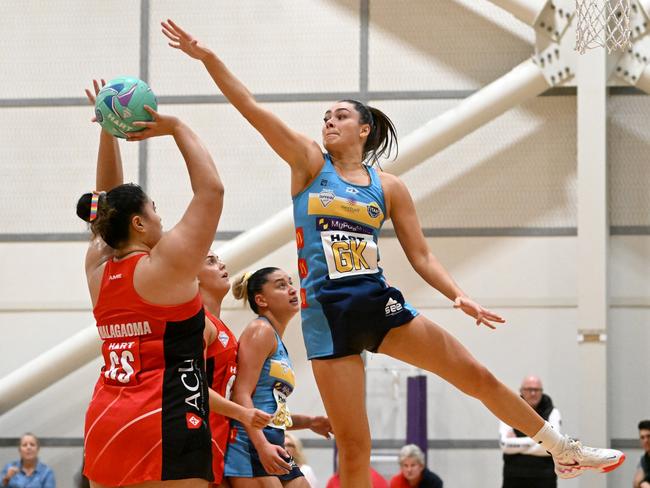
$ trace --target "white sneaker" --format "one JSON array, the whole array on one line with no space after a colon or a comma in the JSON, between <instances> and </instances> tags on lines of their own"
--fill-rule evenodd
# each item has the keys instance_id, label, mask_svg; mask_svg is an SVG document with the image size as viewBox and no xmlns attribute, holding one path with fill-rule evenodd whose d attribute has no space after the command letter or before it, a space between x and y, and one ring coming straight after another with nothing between
<instances>
[{"instance_id":1,"label":"white sneaker","mask_svg":"<svg viewBox=\"0 0 650 488\"><path fill-rule=\"evenodd\" d=\"M564 448L560 454L553 456L555 467L555 471L558 477L564 479L573 478L579 476L586 470L593 470L604 473L614 470L625 461L625 454L621 451L610 449L602 449L583 446L580 442L565 436L562 442L565 442Z\"/></svg>"}]
</instances>

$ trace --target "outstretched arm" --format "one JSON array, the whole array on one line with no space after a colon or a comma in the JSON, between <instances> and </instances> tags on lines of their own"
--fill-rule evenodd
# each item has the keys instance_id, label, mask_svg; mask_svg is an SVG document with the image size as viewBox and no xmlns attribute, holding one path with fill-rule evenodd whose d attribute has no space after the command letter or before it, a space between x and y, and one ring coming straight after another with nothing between
<instances>
[{"instance_id":1,"label":"outstretched arm","mask_svg":"<svg viewBox=\"0 0 650 488\"><path fill-rule=\"evenodd\" d=\"M454 302L454 307L458 308L475 319L478 326L482 324L494 329L493 322L504 323L504 319L468 298L461 288L457 285L451 276L429 249L422 231L412 198L404 183L396 176L381 172L382 184L386 198L387 211L393 223L397 237L410 263L416 272L430 285Z\"/></svg>"},{"instance_id":2,"label":"outstretched arm","mask_svg":"<svg viewBox=\"0 0 650 488\"><path fill-rule=\"evenodd\" d=\"M168 18L167 22L162 22L162 31L170 40L169 45L202 62L215 83L223 94L230 102L264 138L277 154L290 165L292 172L292 193L296 193L304 188L319 171L323 163L321 151L317 143L306 136L290 128L280 118L258 103L243 83L234 76L216 54Z\"/></svg>"},{"instance_id":3,"label":"outstretched arm","mask_svg":"<svg viewBox=\"0 0 650 488\"><path fill-rule=\"evenodd\" d=\"M113 188L123 183L123 171L121 155L117 139L107 132L101 129L99 144L96 169L96 178L95 191L109 191ZM96 237L90 244L86 254L86 271L92 273L113 254L113 250L106 245L100 237ZM90 103L94 108L96 97L101 89L106 83L104 79L99 80L93 79L93 90L85 89L85 93ZM94 123L97 119L93 116L91 120Z\"/></svg>"},{"instance_id":4,"label":"outstretched arm","mask_svg":"<svg viewBox=\"0 0 650 488\"><path fill-rule=\"evenodd\" d=\"M100 191L108 191L117 186L123 183L123 172L122 161L118 141L118 139L102 129L100 136L100 141L97 161L96 182L95 190ZM101 89L106 83L104 79L99 80L93 80L93 90L85 89L86 97L94 108L96 97ZM97 118L93 117L91 120L95 122Z\"/></svg>"}]
</instances>

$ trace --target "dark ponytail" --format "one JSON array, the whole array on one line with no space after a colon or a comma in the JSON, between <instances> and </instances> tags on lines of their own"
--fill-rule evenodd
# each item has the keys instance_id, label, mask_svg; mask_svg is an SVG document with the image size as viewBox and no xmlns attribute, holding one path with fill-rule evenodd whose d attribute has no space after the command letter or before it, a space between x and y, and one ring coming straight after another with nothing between
<instances>
[{"instance_id":1,"label":"dark ponytail","mask_svg":"<svg viewBox=\"0 0 650 488\"><path fill-rule=\"evenodd\" d=\"M77 216L83 220L89 222L93 236L99 236L111 247L115 249L128 240L131 218L135 214L142 213L148 198L140 186L130 183L117 186L108 192L99 194L96 219L90 220L92 193L86 193L79 198L76 210Z\"/></svg>"},{"instance_id":2,"label":"dark ponytail","mask_svg":"<svg viewBox=\"0 0 650 488\"><path fill-rule=\"evenodd\" d=\"M364 145L362 158L365 163L371 166L378 162L380 158L384 157L388 158L391 154L394 146L395 150L395 157L397 157L398 151L397 133L394 125L390 118L378 109L364 104L356 100L347 99L340 101L349 103L353 105L359 114L359 120L361 124L370 124L370 132Z\"/></svg>"}]
</instances>

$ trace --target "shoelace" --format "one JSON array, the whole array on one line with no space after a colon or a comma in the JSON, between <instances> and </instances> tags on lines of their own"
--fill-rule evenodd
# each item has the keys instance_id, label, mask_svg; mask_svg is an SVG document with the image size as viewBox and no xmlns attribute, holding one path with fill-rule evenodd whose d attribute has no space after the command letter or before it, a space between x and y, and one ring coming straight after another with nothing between
<instances>
[{"instance_id":1,"label":"shoelace","mask_svg":"<svg viewBox=\"0 0 650 488\"><path fill-rule=\"evenodd\" d=\"M567 451L569 452L571 457L577 461L582 461L584 458L583 447L580 441L573 439L569 438L568 441Z\"/></svg>"}]
</instances>

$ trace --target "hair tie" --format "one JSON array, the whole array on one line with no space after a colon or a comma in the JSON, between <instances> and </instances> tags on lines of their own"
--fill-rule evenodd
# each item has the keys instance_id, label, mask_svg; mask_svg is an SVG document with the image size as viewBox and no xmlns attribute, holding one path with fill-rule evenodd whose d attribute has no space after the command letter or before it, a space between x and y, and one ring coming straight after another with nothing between
<instances>
[{"instance_id":1,"label":"hair tie","mask_svg":"<svg viewBox=\"0 0 650 488\"><path fill-rule=\"evenodd\" d=\"M249 271L246 271L243 276L242 283L247 283L249 279L252 275L253 273Z\"/></svg>"},{"instance_id":2,"label":"hair tie","mask_svg":"<svg viewBox=\"0 0 650 488\"><path fill-rule=\"evenodd\" d=\"M101 194L105 194L105 192L103 191L93 191L91 199L90 211L90 215L89 220L91 222L95 220L97 218L98 206L99 199Z\"/></svg>"}]
</instances>

